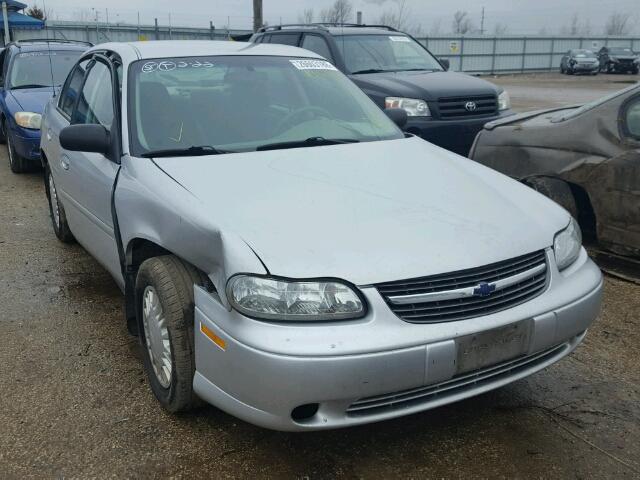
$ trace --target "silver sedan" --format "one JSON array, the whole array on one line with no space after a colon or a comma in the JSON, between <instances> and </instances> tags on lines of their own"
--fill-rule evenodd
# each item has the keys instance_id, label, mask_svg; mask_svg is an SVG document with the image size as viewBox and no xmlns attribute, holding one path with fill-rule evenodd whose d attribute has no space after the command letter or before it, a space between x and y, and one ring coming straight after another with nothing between
<instances>
[{"instance_id":1,"label":"silver sedan","mask_svg":"<svg viewBox=\"0 0 640 480\"><path fill-rule=\"evenodd\" d=\"M401 131L407 113L393 110L385 113L331 64L311 52L287 46L200 41L102 44L86 53L71 72L59 96L48 105L42 121L42 156L54 232L61 241L77 241L111 273L125 295L125 315L130 331L139 336L150 385L160 404L172 413L189 409L199 398L253 424L280 430L309 430L342 427L392 418L449 403L496 388L545 368L575 349L600 311L602 276L582 247L579 227L566 211L534 191L498 173Z\"/></svg>"}]
</instances>

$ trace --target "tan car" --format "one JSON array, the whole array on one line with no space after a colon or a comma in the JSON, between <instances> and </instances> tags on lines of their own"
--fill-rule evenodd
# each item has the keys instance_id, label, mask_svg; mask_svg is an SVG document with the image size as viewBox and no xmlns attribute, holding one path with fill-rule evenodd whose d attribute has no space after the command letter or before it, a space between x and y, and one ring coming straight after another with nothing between
<instances>
[{"instance_id":1,"label":"tan car","mask_svg":"<svg viewBox=\"0 0 640 480\"><path fill-rule=\"evenodd\" d=\"M579 222L586 236L604 248L623 255L640 257L640 84L635 85L583 106L524 113L506 120L490 123L479 133L469 154L470 158L519 180L551 198L566 208Z\"/></svg>"}]
</instances>

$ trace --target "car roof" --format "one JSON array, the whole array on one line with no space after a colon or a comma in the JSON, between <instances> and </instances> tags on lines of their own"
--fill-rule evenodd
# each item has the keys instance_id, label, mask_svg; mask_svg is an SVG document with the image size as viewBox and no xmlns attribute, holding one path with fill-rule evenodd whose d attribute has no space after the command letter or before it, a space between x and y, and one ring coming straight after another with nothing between
<instances>
[{"instance_id":1,"label":"car roof","mask_svg":"<svg viewBox=\"0 0 640 480\"><path fill-rule=\"evenodd\" d=\"M378 26L354 25L309 24L307 25L301 24L299 25L286 25L271 27L267 27L262 31L258 32L259 34L274 33L281 33L316 32L324 32L335 36L342 35L379 35L402 36L407 34L383 25Z\"/></svg>"},{"instance_id":2,"label":"car roof","mask_svg":"<svg viewBox=\"0 0 640 480\"><path fill-rule=\"evenodd\" d=\"M196 40L191 41L179 40L163 40L159 41L149 41L121 43L106 43L95 46L88 52L110 50L122 55L124 61L131 61L144 59L202 56L247 55L272 56L285 56L323 58L318 54L296 47L277 44L258 44L245 42ZM132 54L137 58L131 58Z\"/></svg>"},{"instance_id":3,"label":"car roof","mask_svg":"<svg viewBox=\"0 0 640 480\"><path fill-rule=\"evenodd\" d=\"M74 51L79 51L81 52L87 50L91 45L91 43L58 41L56 40L50 41L46 39L39 40L38 38L33 40L16 41L11 43L10 46L14 47L23 52L30 52L54 50L57 51L65 50Z\"/></svg>"}]
</instances>

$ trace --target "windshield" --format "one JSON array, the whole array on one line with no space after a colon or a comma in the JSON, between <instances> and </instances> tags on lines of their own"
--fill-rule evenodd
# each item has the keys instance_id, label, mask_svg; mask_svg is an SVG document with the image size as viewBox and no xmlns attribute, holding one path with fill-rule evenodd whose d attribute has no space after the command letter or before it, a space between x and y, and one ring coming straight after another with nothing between
<instances>
[{"instance_id":1,"label":"windshield","mask_svg":"<svg viewBox=\"0 0 640 480\"><path fill-rule=\"evenodd\" d=\"M634 55L634 52L629 48L616 47L612 47L608 49L610 54L619 55Z\"/></svg>"},{"instance_id":2,"label":"windshield","mask_svg":"<svg viewBox=\"0 0 640 480\"><path fill-rule=\"evenodd\" d=\"M336 44L341 51L347 69L352 73L372 73L380 71L437 70L441 72L442 68L436 59L424 48L410 37L402 35L344 35L336 37Z\"/></svg>"},{"instance_id":3,"label":"windshield","mask_svg":"<svg viewBox=\"0 0 640 480\"><path fill-rule=\"evenodd\" d=\"M129 118L132 155L143 156L155 151L188 149L192 147L212 147L221 152L251 151L282 142L301 142L313 138L309 145L316 146L327 144L327 140L364 141L403 138L402 132L364 93L329 63L323 60L258 56L212 56L171 58L133 62L129 71Z\"/></svg>"},{"instance_id":4,"label":"windshield","mask_svg":"<svg viewBox=\"0 0 640 480\"><path fill-rule=\"evenodd\" d=\"M575 50L574 49L573 54L576 58L596 58L596 57L595 53L589 50Z\"/></svg>"},{"instance_id":5,"label":"windshield","mask_svg":"<svg viewBox=\"0 0 640 480\"><path fill-rule=\"evenodd\" d=\"M69 72L81 54L83 53L79 51L39 51L37 52L28 52L20 53L16 56L11 68L9 76L9 88L46 87L52 85L52 78L55 86L61 85L65 80Z\"/></svg>"}]
</instances>

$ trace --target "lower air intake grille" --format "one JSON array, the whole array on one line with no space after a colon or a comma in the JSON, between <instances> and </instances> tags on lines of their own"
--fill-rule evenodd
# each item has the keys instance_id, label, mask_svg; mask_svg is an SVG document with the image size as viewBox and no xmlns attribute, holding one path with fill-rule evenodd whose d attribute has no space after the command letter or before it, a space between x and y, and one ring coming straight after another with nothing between
<instances>
[{"instance_id":1,"label":"lower air intake grille","mask_svg":"<svg viewBox=\"0 0 640 480\"><path fill-rule=\"evenodd\" d=\"M405 408L410 408L417 405L423 405L470 390L480 388L486 385L497 382L503 379L515 376L522 372L553 359L561 358L571 346L565 343L528 356L521 357L486 368L462 374L454 377L450 380L440 383L397 392L362 398L351 404L345 412L350 416L361 416L374 415Z\"/></svg>"}]
</instances>

